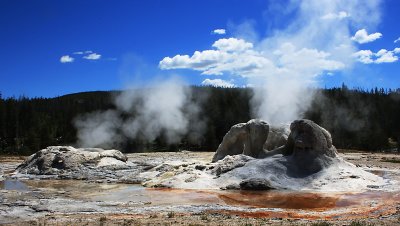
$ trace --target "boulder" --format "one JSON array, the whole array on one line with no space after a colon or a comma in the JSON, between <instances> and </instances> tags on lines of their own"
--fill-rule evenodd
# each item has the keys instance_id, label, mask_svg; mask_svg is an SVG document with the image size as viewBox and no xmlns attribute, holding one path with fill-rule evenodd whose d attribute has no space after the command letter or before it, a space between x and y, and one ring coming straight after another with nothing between
<instances>
[{"instance_id":1,"label":"boulder","mask_svg":"<svg viewBox=\"0 0 400 226\"><path fill-rule=\"evenodd\" d=\"M274 189L271 185L269 181L269 180L262 178L252 178L244 180L240 184L240 189L245 190L269 190Z\"/></svg>"},{"instance_id":2,"label":"boulder","mask_svg":"<svg viewBox=\"0 0 400 226\"><path fill-rule=\"evenodd\" d=\"M242 154L253 157L258 157L259 154L263 152L263 146L268 137L269 127L268 123L262 120L257 119L253 119L246 123L242 123L232 126L231 128L224 137L215 154L213 157L212 162L215 162L222 159L228 155L235 155Z\"/></svg>"},{"instance_id":3,"label":"boulder","mask_svg":"<svg viewBox=\"0 0 400 226\"><path fill-rule=\"evenodd\" d=\"M78 149L68 146L51 146L37 152L29 157L21 164L17 167L17 171L22 173L46 175L58 174L60 171L65 172L79 171L87 166L91 166L92 168L103 167L107 167L113 165L124 165L128 159L124 154L117 150L105 150L96 148Z\"/></svg>"}]
</instances>

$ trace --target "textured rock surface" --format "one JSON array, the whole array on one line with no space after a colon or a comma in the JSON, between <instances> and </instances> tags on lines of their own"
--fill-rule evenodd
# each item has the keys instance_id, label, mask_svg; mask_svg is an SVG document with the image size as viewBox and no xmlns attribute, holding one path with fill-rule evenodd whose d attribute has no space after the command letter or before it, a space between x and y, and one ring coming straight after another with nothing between
<instances>
[{"instance_id":1,"label":"textured rock surface","mask_svg":"<svg viewBox=\"0 0 400 226\"><path fill-rule=\"evenodd\" d=\"M353 191L362 189L366 190L375 187L385 186L385 179L367 172L345 161L337 155L337 151L332 144L332 139L328 131L309 120L297 120L290 124L290 133L287 138L285 145L270 151L263 152L262 146L267 138L267 123L258 124L257 122L236 125L228 132L216 153L213 160L205 169L200 170L194 166L182 167L176 167L171 171L162 174L147 181L145 185L152 186L174 187L204 189L216 188L227 189L263 190L276 189L338 191ZM255 148L256 152L249 152L245 151L247 143L256 144L248 147ZM247 124L256 129L251 132L247 128ZM276 134L287 134L287 130ZM263 136L255 136L259 132Z\"/></svg>"},{"instance_id":2,"label":"textured rock surface","mask_svg":"<svg viewBox=\"0 0 400 226\"><path fill-rule=\"evenodd\" d=\"M240 183L240 189L245 190L268 190L273 189L273 188L268 180L261 178L252 178L245 180Z\"/></svg>"},{"instance_id":3,"label":"textured rock surface","mask_svg":"<svg viewBox=\"0 0 400 226\"><path fill-rule=\"evenodd\" d=\"M263 146L265 150L270 151L271 151L286 144L287 141L290 134L290 125L288 124L283 124L285 125L277 126L271 126L270 129L267 140L266 141Z\"/></svg>"},{"instance_id":4,"label":"textured rock surface","mask_svg":"<svg viewBox=\"0 0 400 226\"><path fill-rule=\"evenodd\" d=\"M309 120L302 119L294 121L290 126L291 131L285 145L270 152L271 154L262 159L256 159L249 161L242 167L234 169L220 176L220 181L229 180L231 185L234 178L241 181L241 188L252 189L262 189L264 183L266 189L274 188L279 189L305 190L313 189L351 190L357 187L364 189L369 189L368 184L383 184L383 179L364 171L345 161L338 156L336 149L332 144L332 139L329 132L315 123Z\"/></svg>"},{"instance_id":5,"label":"textured rock surface","mask_svg":"<svg viewBox=\"0 0 400 226\"><path fill-rule=\"evenodd\" d=\"M67 146L51 146L43 149L32 155L16 169L20 172L25 172L31 174L56 174L60 171L79 171L82 167L90 165L96 167L103 167L119 165L124 165L128 158L118 150L108 150L89 148L91 149L77 149Z\"/></svg>"},{"instance_id":6,"label":"textured rock surface","mask_svg":"<svg viewBox=\"0 0 400 226\"><path fill-rule=\"evenodd\" d=\"M301 175L315 173L329 166L337 156L336 148L332 144L332 139L330 133L326 130L310 120L303 119L294 121L290 126L291 132L284 148L285 154L291 157L287 157L289 162L288 166L293 175Z\"/></svg>"},{"instance_id":7,"label":"textured rock surface","mask_svg":"<svg viewBox=\"0 0 400 226\"><path fill-rule=\"evenodd\" d=\"M228 172L236 168L244 166L247 162L254 159L254 158L251 157L246 155L240 154L241 155L228 156L223 159L222 160L217 162L213 168L213 173L214 173L218 176L221 174Z\"/></svg>"},{"instance_id":8,"label":"textured rock surface","mask_svg":"<svg viewBox=\"0 0 400 226\"><path fill-rule=\"evenodd\" d=\"M123 170L132 169L133 165L127 162L127 158L124 154L117 150L106 150L95 148L87 148L77 149L67 146L50 146L30 156L21 164L16 168L16 177L22 177L35 178L35 175L48 178L73 179L104 180L112 181L118 179Z\"/></svg>"},{"instance_id":9,"label":"textured rock surface","mask_svg":"<svg viewBox=\"0 0 400 226\"><path fill-rule=\"evenodd\" d=\"M268 123L264 121L257 119L253 119L246 123L241 123L233 126L224 137L215 154L212 161L215 162L222 159L228 155L233 155L244 154L253 157L258 157L259 154L263 152L263 146L268 137L269 127Z\"/></svg>"}]
</instances>

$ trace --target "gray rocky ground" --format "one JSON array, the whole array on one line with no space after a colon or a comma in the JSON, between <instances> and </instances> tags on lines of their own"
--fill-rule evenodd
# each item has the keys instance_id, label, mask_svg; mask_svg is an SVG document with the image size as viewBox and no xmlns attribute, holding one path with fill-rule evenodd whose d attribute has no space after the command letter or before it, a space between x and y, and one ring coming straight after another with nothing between
<instances>
[{"instance_id":1,"label":"gray rocky ground","mask_svg":"<svg viewBox=\"0 0 400 226\"><path fill-rule=\"evenodd\" d=\"M337 193L331 192L323 193L319 192L313 193L247 193L232 191L214 191L175 189L144 189L137 185L109 182L110 183L82 180L42 180L32 179L6 180L2 179L0 194L0 222L4 224L33 225L39 223L49 225L98 225L102 223L106 225L130 224L137 225L149 224L174 225L178 224L189 225L223 225L227 224L236 225L252 224L285 225L295 225L323 220L340 225L347 225L356 218L373 222L377 225L397 225L400 216L398 211L400 201L397 192L372 191L368 192ZM145 162L154 165L182 165L193 166L210 164L213 153L174 152L176 153L141 153L128 155L128 162L136 163ZM400 159L397 154L341 153L339 156L364 169L386 178L399 180L400 175L398 163L384 162L383 160ZM15 158L1 158L0 170L8 174L22 162L21 157ZM296 203L300 206L278 206L283 203ZM244 200L260 200L260 203L248 202ZM309 200L320 200L311 206ZM268 202L276 207L267 206ZM264 201L261 197L268 197Z\"/></svg>"}]
</instances>

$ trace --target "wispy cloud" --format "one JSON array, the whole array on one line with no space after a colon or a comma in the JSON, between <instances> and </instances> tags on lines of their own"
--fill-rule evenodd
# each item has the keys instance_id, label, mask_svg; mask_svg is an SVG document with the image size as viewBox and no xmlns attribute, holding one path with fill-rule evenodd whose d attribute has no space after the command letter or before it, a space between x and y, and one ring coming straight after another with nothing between
<instances>
[{"instance_id":1,"label":"wispy cloud","mask_svg":"<svg viewBox=\"0 0 400 226\"><path fill-rule=\"evenodd\" d=\"M340 19L338 20L342 19L350 17L350 16L347 12L343 11L341 11L337 13L330 13L323 15L325 16L320 17L325 20Z\"/></svg>"},{"instance_id":2,"label":"wispy cloud","mask_svg":"<svg viewBox=\"0 0 400 226\"><path fill-rule=\"evenodd\" d=\"M79 51L73 52L73 54L78 55L89 54L94 52L90 50L85 50L87 51Z\"/></svg>"},{"instance_id":3,"label":"wispy cloud","mask_svg":"<svg viewBox=\"0 0 400 226\"><path fill-rule=\"evenodd\" d=\"M90 54L85 56L82 58L89 60L99 60L101 57L101 55L96 53L92 53Z\"/></svg>"},{"instance_id":4,"label":"wispy cloud","mask_svg":"<svg viewBox=\"0 0 400 226\"><path fill-rule=\"evenodd\" d=\"M387 49L382 49L375 53L374 53L370 50L361 50L353 54L354 57L360 62L364 64L370 64L374 63L375 64L388 63L392 63L398 61L398 56L394 55L400 53L400 48L395 48L395 49L391 51L385 50Z\"/></svg>"},{"instance_id":5,"label":"wispy cloud","mask_svg":"<svg viewBox=\"0 0 400 226\"><path fill-rule=\"evenodd\" d=\"M220 79L206 79L200 84L207 86L220 87L231 88L236 87L232 80L228 81Z\"/></svg>"},{"instance_id":6,"label":"wispy cloud","mask_svg":"<svg viewBox=\"0 0 400 226\"><path fill-rule=\"evenodd\" d=\"M65 55L61 57L60 60L61 63L72 63L74 60L74 58L68 55Z\"/></svg>"},{"instance_id":7,"label":"wispy cloud","mask_svg":"<svg viewBox=\"0 0 400 226\"><path fill-rule=\"evenodd\" d=\"M221 35L226 34L226 30L224 29L215 29L214 31L213 29L213 34L217 34Z\"/></svg>"},{"instance_id":8,"label":"wispy cloud","mask_svg":"<svg viewBox=\"0 0 400 226\"><path fill-rule=\"evenodd\" d=\"M72 55L79 55L82 57L76 58L72 57L71 54L67 54L61 57L60 60L61 63L70 63L80 59L92 61L96 61L102 59L102 55L91 50L86 50L82 51L78 51L72 52ZM118 59L113 57L109 57L104 59L104 60L111 61L115 61Z\"/></svg>"},{"instance_id":9,"label":"wispy cloud","mask_svg":"<svg viewBox=\"0 0 400 226\"><path fill-rule=\"evenodd\" d=\"M394 39L394 43L400 42L400 37L395 40Z\"/></svg>"},{"instance_id":10,"label":"wispy cloud","mask_svg":"<svg viewBox=\"0 0 400 226\"><path fill-rule=\"evenodd\" d=\"M361 44L368 43L368 42L372 42L382 37L382 34L378 32L372 34L368 34L366 30L365 29L361 29L360 31L359 29L351 39Z\"/></svg>"}]
</instances>

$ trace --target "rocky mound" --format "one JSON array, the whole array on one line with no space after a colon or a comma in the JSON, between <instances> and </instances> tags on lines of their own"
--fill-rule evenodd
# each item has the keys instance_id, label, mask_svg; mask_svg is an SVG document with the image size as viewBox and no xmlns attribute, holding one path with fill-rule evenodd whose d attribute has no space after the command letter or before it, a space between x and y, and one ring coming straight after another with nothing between
<instances>
[{"instance_id":1,"label":"rocky mound","mask_svg":"<svg viewBox=\"0 0 400 226\"><path fill-rule=\"evenodd\" d=\"M124 154L117 150L105 150L97 148L84 148L78 149L68 146L51 146L43 149L30 156L21 164L16 168L16 173L20 174L58 176L56 177L71 179L91 179L106 178L107 171L126 169L130 167L127 162L127 158Z\"/></svg>"},{"instance_id":2,"label":"rocky mound","mask_svg":"<svg viewBox=\"0 0 400 226\"><path fill-rule=\"evenodd\" d=\"M262 120L257 119L253 119L245 123L241 123L233 126L227 133L224 137L215 154L212 161L215 162L222 159L228 155L233 155L242 154L253 157L257 157L264 151L263 147L268 137L269 129L268 123Z\"/></svg>"},{"instance_id":3,"label":"rocky mound","mask_svg":"<svg viewBox=\"0 0 400 226\"><path fill-rule=\"evenodd\" d=\"M245 124L234 125L226 135L213 158L213 162L201 168L195 165L186 167L176 167L171 171L162 173L162 177L155 177L147 181L146 185L151 186L205 189L213 189L217 188L226 189L266 190L273 189L341 191L355 191L373 188L378 188L386 183L384 179L361 169L339 157L336 149L332 144L332 138L328 131L311 121L303 119L294 121L290 126L290 132L284 145L271 151L262 148L267 139L269 127L267 123L260 120L252 120ZM276 137L284 137L284 132L274 132L282 135ZM255 148L248 151L245 146ZM251 133L252 128L257 133Z\"/></svg>"}]
</instances>

